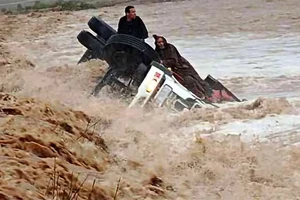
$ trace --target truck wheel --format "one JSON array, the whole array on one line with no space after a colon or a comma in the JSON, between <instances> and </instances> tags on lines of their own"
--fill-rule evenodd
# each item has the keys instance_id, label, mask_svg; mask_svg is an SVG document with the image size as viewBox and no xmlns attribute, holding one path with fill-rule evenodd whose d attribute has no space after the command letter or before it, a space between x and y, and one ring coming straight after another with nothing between
<instances>
[{"instance_id":1,"label":"truck wheel","mask_svg":"<svg viewBox=\"0 0 300 200\"><path fill-rule=\"evenodd\" d=\"M103 39L98 38L91 34L90 32L84 30L80 32L77 37L78 41L89 50L92 55L90 57L94 58L103 59L103 49L105 46L105 41L103 41Z\"/></svg>"},{"instance_id":2,"label":"truck wheel","mask_svg":"<svg viewBox=\"0 0 300 200\"><path fill-rule=\"evenodd\" d=\"M117 31L115 30L100 18L100 16L96 17L97 16L94 16L89 20L88 25L90 28L92 30L99 36L105 40L103 41L106 41L113 35L117 33Z\"/></svg>"},{"instance_id":3,"label":"truck wheel","mask_svg":"<svg viewBox=\"0 0 300 200\"><path fill-rule=\"evenodd\" d=\"M159 61L158 55L154 49L149 45L141 40L133 36L124 34L116 34L112 36L111 36L106 43L106 45L103 50L103 54L104 58L108 63L112 63L114 59L115 59L113 55L116 54L117 51L122 52L127 55L127 66L138 64L143 63L147 66L153 61Z\"/></svg>"}]
</instances>

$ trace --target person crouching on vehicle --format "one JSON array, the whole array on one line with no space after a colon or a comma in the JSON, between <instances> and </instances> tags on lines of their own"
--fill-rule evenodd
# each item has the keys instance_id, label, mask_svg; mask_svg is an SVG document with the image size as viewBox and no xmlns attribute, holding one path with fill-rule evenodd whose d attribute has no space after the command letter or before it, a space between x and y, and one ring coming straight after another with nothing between
<instances>
[{"instance_id":1,"label":"person crouching on vehicle","mask_svg":"<svg viewBox=\"0 0 300 200\"><path fill-rule=\"evenodd\" d=\"M167 42L167 40L162 36L153 35L155 42L155 50L158 54L162 64L167 68L171 69L175 74L176 79L185 87L200 98L203 99L210 99L211 97L212 91L208 84L200 77L192 65L183 57L180 54L175 46Z\"/></svg>"},{"instance_id":2,"label":"person crouching on vehicle","mask_svg":"<svg viewBox=\"0 0 300 200\"><path fill-rule=\"evenodd\" d=\"M125 9L125 16L121 17L119 20L118 26L117 33L122 34L126 34L134 36L144 41L147 37L148 39L148 32L146 27L143 21L140 17L136 15L136 11L134 7L135 6L127 6Z\"/></svg>"}]
</instances>

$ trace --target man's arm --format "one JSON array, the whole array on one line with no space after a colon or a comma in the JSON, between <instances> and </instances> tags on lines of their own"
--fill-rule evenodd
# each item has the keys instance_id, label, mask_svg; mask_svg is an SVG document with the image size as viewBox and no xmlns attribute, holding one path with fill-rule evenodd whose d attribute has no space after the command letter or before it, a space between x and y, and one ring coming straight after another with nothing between
<instances>
[{"instance_id":1,"label":"man's arm","mask_svg":"<svg viewBox=\"0 0 300 200\"><path fill-rule=\"evenodd\" d=\"M174 70L177 63L176 64L176 59L174 58L166 58L168 59L164 59L163 58L162 63L165 67L170 68L173 70Z\"/></svg>"},{"instance_id":2,"label":"man's arm","mask_svg":"<svg viewBox=\"0 0 300 200\"><path fill-rule=\"evenodd\" d=\"M171 44L168 45L170 45L170 49L171 53L176 59L176 67L179 68L183 69L185 68L189 68L189 66L185 65L183 65L180 61L182 56L181 55L175 46Z\"/></svg>"},{"instance_id":3,"label":"man's arm","mask_svg":"<svg viewBox=\"0 0 300 200\"><path fill-rule=\"evenodd\" d=\"M125 32L124 27L124 22L123 18L125 17L123 17L119 19L117 33L120 34L124 33Z\"/></svg>"},{"instance_id":4,"label":"man's arm","mask_svg":"<svg viewBox=\"0 0 300 200\"><path fill-rule=\"evenodd\" d=\"M166 47L167 49L165 56L167 56L163 59L163 63L167 66L173 69L176 68L176 67L179 63L179 58L176 50L177 50L175 46L171 44L167 44L168 46Z\"/></svg>"},{"instance_id":5,"label":"man's arm","mask_svg":"<svg viewBox=\"0 0 300 200\"><path fill-rule=\"evenodd\" d=\"M138 18L140 23L140 27L142 39L144 39L148 38L148 32L146 27L143 21L139 16Z\"/></svg>"}]
</instances>

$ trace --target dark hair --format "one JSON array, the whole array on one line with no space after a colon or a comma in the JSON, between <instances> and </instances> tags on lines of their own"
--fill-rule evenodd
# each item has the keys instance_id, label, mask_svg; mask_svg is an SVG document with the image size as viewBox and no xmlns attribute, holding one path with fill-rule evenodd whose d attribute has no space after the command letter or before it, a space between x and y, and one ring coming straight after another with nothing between
<instances>
[{"instance_id":1,"label":"dark hair","mask_svg":"<svg viewBox=\"0 0 300 200\"><path fill-rule=\"evenodd\" d=\"M125 9L125 13L130 13L130 9L134 8L134 6L127 6Z\"/></svg>"}]
</instances>

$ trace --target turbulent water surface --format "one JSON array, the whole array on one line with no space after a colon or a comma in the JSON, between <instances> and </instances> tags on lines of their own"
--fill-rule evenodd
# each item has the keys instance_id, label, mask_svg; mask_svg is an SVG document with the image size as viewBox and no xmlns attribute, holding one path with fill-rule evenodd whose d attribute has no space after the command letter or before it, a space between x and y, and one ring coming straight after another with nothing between
<instances>
[{"instance_id":1,"label":"turbulent water surface","mask_svg":"<svg viewBox=\"0 0 300 200\"><path fill-rule=\"evenodd\" d=\"M299 10L300 2L293 0L282 1L256 0L250 2L245 0L206 1L200 0L137 5L137 14L142 17L149 31L148 43L153 46L152 34L164 35L169 42L177 46L181 54L189 60L204 79L209 73L219 80L240 98L249 100L242 103L227 103L216 109L201 109L172 116L164 110L144 111L137 108L128 110L125 103L108 97L94 98L87 98L97 79L107 67L106 62L96 61L75 65L86 49L75 38L82 29L88 29L87 22L93 15L99 15L115 29L119 18L123 15L124 5L74 12L59 12L33 13L22 15L1 15L0 56L1 77L0 82L2 92L28 98L33 97L43 101L38 104L32 100L7 100L7 96L2 96L0 119L2 125L1 142L7 149L1 151L2 157L24 156L16 148L36 155L27 159L29 163L36 159L49 163L50 153L44 149L56 149L62 162L68 161L67 171L90 172L96 174L99 179L96 184L105 193L102 199L113 199L118 181L121 176L118 199L295 199L299 198L300 175L299 166L300 118L299 112L300 100L300 79ZM72 141L72 136L57 135L42 142L29 140L25 128L33 135L48 130L51 135L55 129L37 127L51 127L48 123L55 124L70 132L70 128L60 122L65 120L70 126L76 141L86 122L78 113L69 112L56 104L63 104L73 109L82 111L95 120L102 121L94 126L105 142L109 156L100 154L95 148L96 140L86 136L90 142L55 147L48 141L59 144L59 136L65 141ZM0 177L7 172L6 179L1 179L0 184L20 189L10 176L14 176L7 163L1 168L6 167ZM34 186L29 180L37 176L31 171L21 177L19 172L17 178L26 180L23 184L25 190ZM12 189L2 189L0 195L13 196ZM20 143L13 145L8 142L14 135ZM34 196L39 199L42 188L35 186L38 190ZM79 197L84 199L88 199L87 189ZM38 173L42 177L46 171L40 167ZM21 146L24 139L29 145ZM11 115L23 115L13 119ZM96 196L102 194L98 188ZM23 195L30 197L30 192ZM40 145L33 146L34 141ZM58 150L66 147L66 151Z\"/></svg>"}]
</instances>

